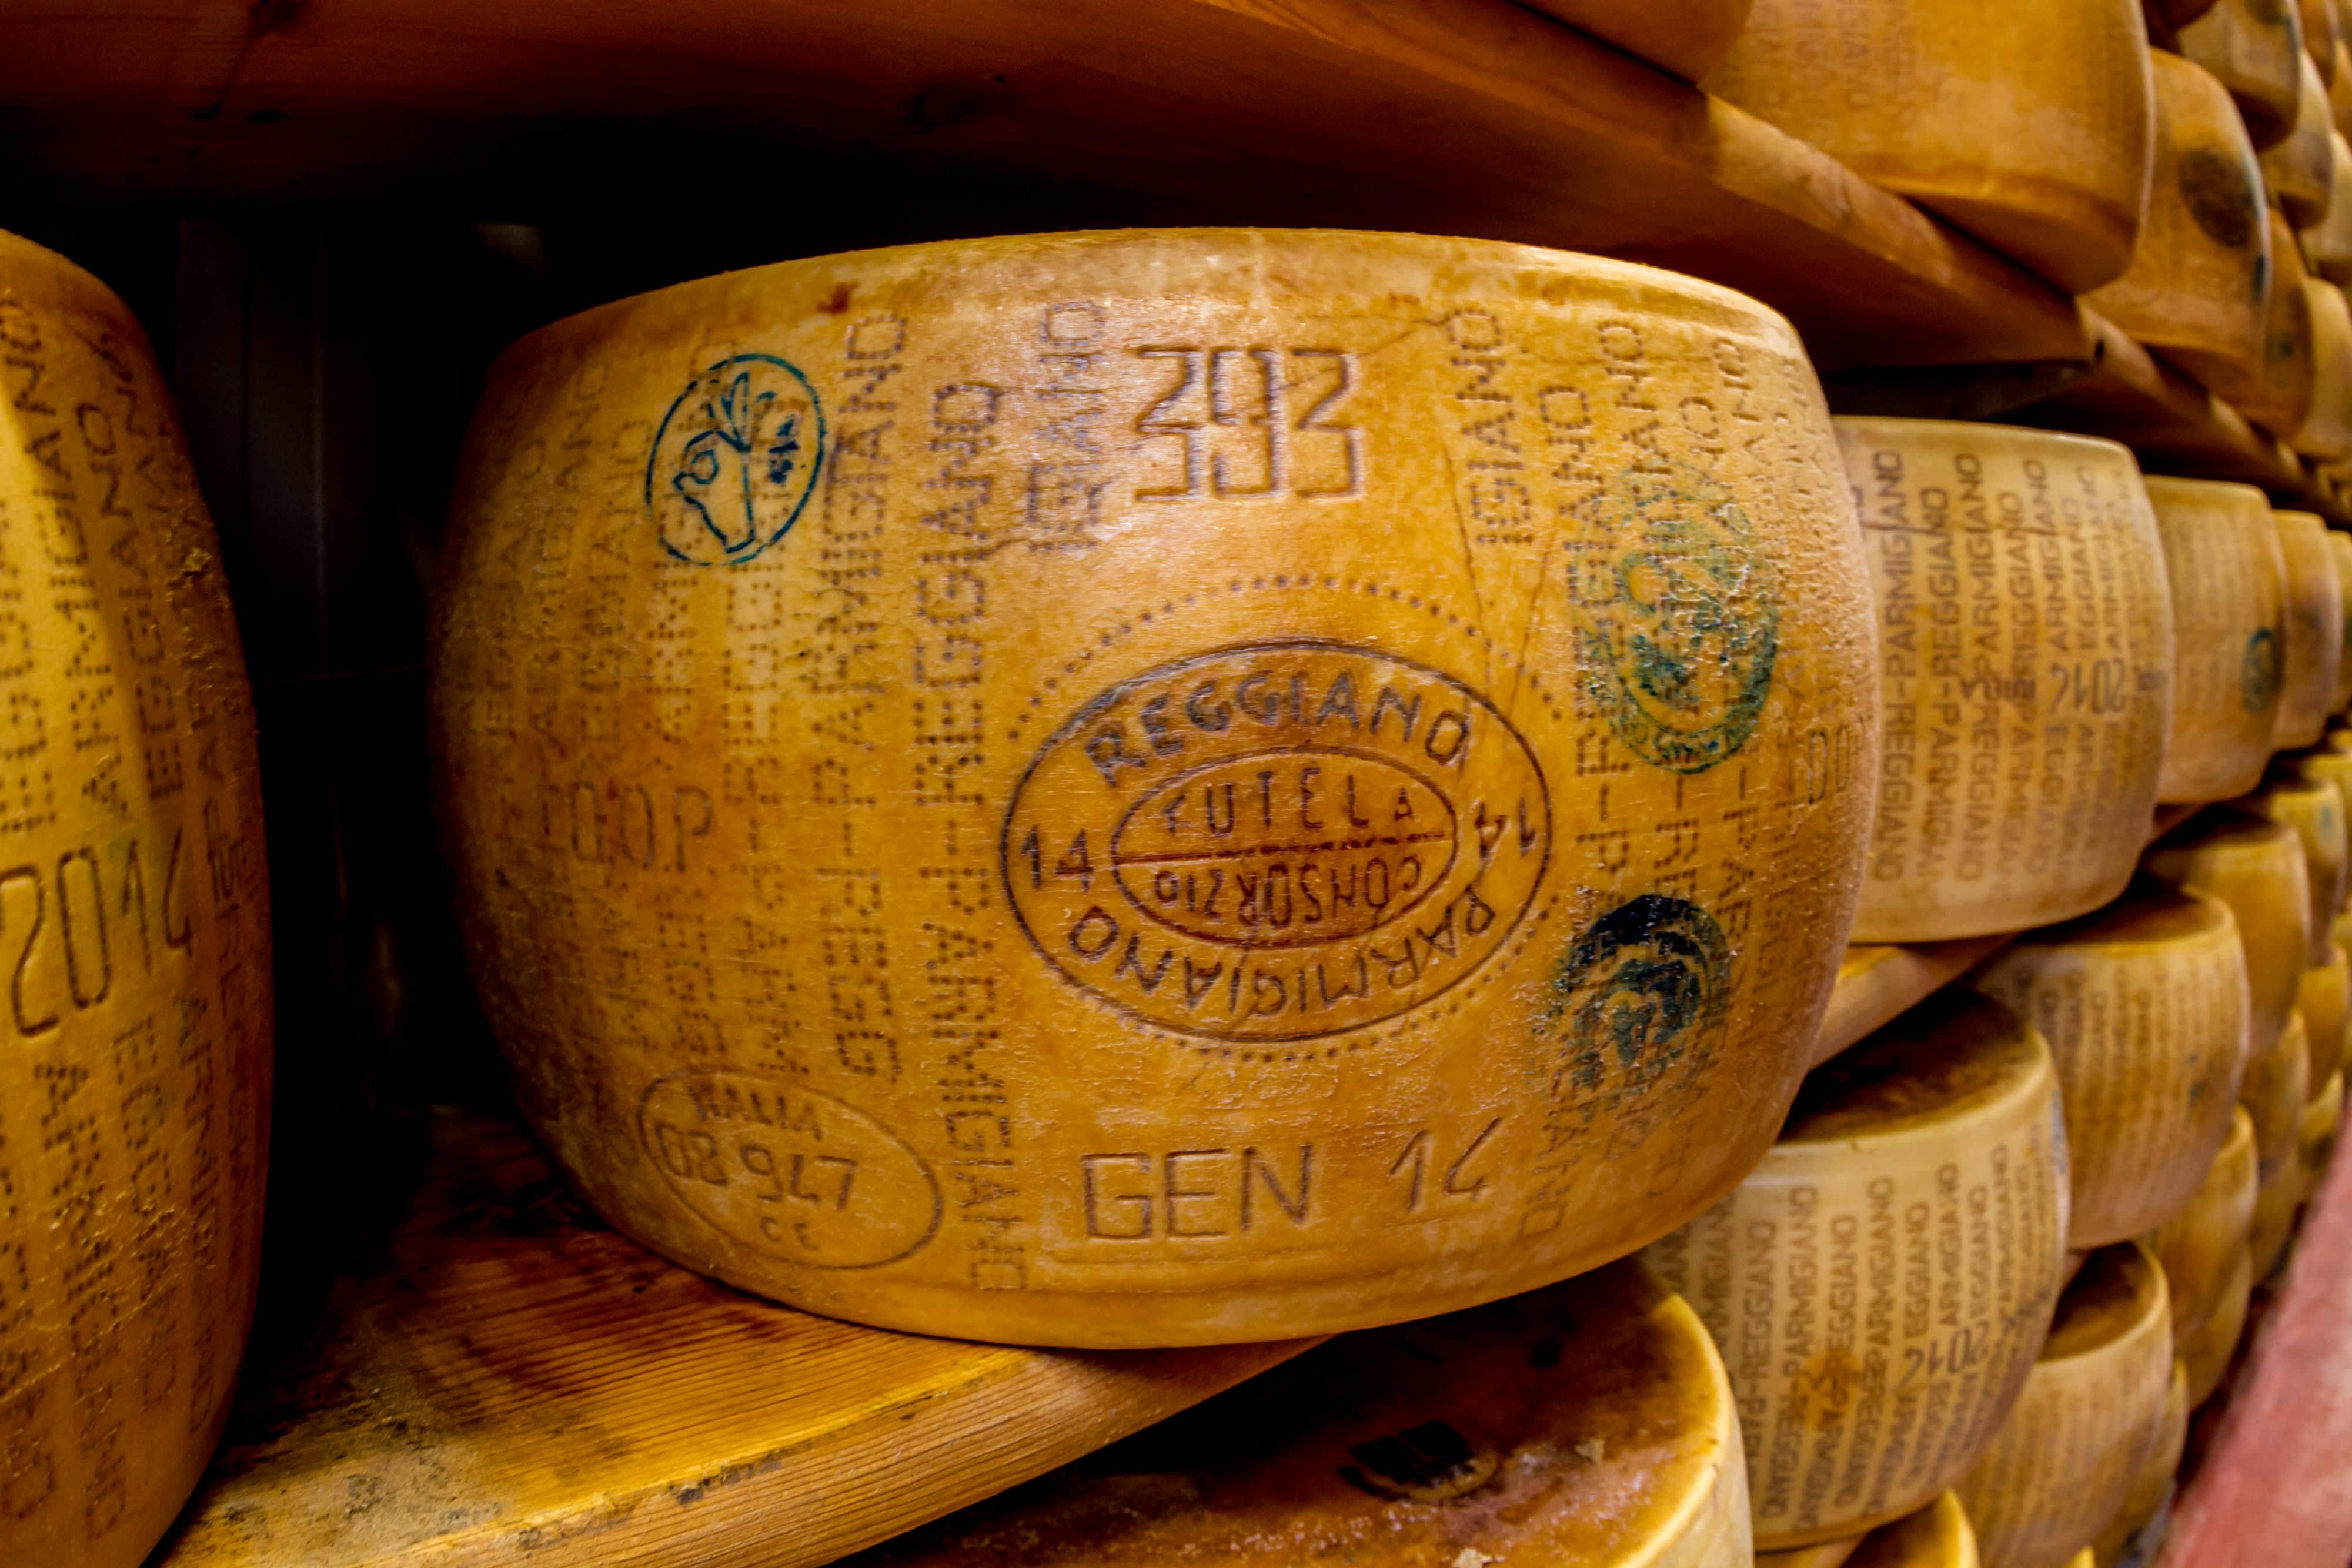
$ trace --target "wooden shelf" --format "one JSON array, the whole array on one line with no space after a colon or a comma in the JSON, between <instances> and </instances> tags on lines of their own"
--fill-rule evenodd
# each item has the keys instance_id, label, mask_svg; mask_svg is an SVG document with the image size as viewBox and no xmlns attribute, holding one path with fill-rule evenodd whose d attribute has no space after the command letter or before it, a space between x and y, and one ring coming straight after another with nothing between
<instances>
[{"instance_id":1,"label":"wooden shelf","mask_svg":"<svg viewBox=\"0 0 2352 1568\"><path fill-rule=\"evenodd\" d=\"M622 204L652 242L691 250L709 230L767 225L781 254L1047 224L1239 222L1422 230L1518 240L1654 262L1747 289L1791 316L1823 366L2084 361L2090 345L2070 298L1819 152L1682 81L1507 0L717 0L653 7L634 0L29 0L0 16L0 100L10 107L0 159L19 191L65 201L404 200L473 219Z\"/></svg>"}]
</instances>

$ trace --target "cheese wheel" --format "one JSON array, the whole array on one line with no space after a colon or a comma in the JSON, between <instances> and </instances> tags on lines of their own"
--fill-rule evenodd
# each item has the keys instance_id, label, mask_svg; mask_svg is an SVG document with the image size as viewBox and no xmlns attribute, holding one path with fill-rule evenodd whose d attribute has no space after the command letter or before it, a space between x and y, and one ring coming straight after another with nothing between
<instances>
[{"instance_id":1,"label":"cheese wheel","mask_svg":"<svg viewBox=\"0 0 2352 1568\"><path fill-rule=\"evenodd\" d=\"M1999 1004L1958 988L1941 992L1809 1075L1780 1141L1729 1197L1645 1253L1663 1279L1687 1295L1724 1351L1739 1404L1758 1545L1774 1551L1849 1537L1923 1507L1969 1467L2006 1412L2040 1345L2064 1266L2065 1156L2055 1069L2041 1036Z\"/></svg>"},{"instance_id":2,"label":"cheese wheel","mask_svg":"<svg viewBox=\"0 0 2352 1568\"><path fill-rule=\"evenodd\" d=\"M2273 267L2260 169L2243 121L2221 83L2201 68L2177 55L2157 50L2150 55L2158 109L2156 145L2147 210L2130 266L2121 277L2088 294L2085 302L2134 340L2170 351L2188 351L2249 364L2260 360Z\"/></svg>"},{"instance_id":3,"label":"cheese wheel","mask_svg":"<svg viewBox=\"0 0 2352 1568\"><path fill-rule=\"evenodd\" d=\"M2324 86L2332 81L2335 68L2335 52L2342 37L2335 0L2298 0L2298 18L2305 57L2315 68Z\"/></svg>"},{"instance_id":4,"label":"cheese wheel","mask_svg":"<svg viewBox=\"0 0 2352 1568\"><path fill-rule=\"evenodd\" d=\"M2259 1188L2248 1242L2252 1279L2259 1283L2274 1274L2286 1256L2305 1195L2301 1166L2291 1147L2289 1156L2274 1170L2266 1172Z\"/></svg>"},{"instance_id":5,"label":"cheese wheel","mask_svg":"<svg viewBox=\"0 0 2352 1568\"><path fill-rule=\"evenodd\" d=\"M2344 603L2324 520L2307 511L2275 511L2285 571L2283 694L2273 735L2274 747L2304 747L2318 743L2330 713L2343 641Z\"/></svg>"},{"instance_id":6,"label":"cheese wheel","mask_svg":"<svg viewBox=\"0 0 2352 1568\"><path fill-rule=\"evenodd\" d=\"M2336 284L2307 276L2302 285L2308 308L2312 336L2313 393L2309 413L2293 434L2290 444L2294 452L2316 462L2333 462L2352 455L2352 308Z\"/></svg>"},{"instance_id":7,"label":"cheese wheel","mask_svg":"<svg viewBox=\"0 0 2352 1568\"><path fill-rule=\"evenodd\" d=\"M2214 1312L2189 1330L2179 1342L2177 1352L2188 1374L2189 1397L2192 1409L2205 1403L2220 1386L2232 1359L2246 1323L2254 1278L2251 1247L2238 1252Z\"/></svg>"},{"instance_id":8,"label":"cheese wheel","mask_svg":"<svg viewBox=\"0 0 2352 1568\"><path fill-rule=\"evenodd\" d=\"M2210 352L2186 346L2170 350L2172 357L2223 400L2273 435L2286 438L2298 433L2310 420L2315 400L2315 326L2306 277L2294 233L2276 208L2269 208L2263 217L2270 232L2271 280L2264 300L2264 328L2251 354Z\"/></svg>"},{"instance_id":9,"label":"cheese wheel","mask_svg":"<svg viewBox=\"0 0 2352 1568\"><path fill-rule=\"evenodd\" d=\"M2268 148L2288 137L2298 113L2304 51L2296 9L2277 0L2222 0L2210 12L2177 30L2179 47L2186 57L2214 75L2226 88L2243 117L2251 139L2257 148Z\"/></svg>"},{"instance_id":10,"label":"cheese wheel","mask_svg":"<svg viewBox=\"0 0 2352 1568\"><path fill-rule=\"evenodd\" d=\"M2323 1089L2313 1096L2298 1121L2298 1156L2302 1170L2304 1200L2310 1201L2333 1158L2339 1137L2344 1106L2344 1079L2340 1070L2330 1073Z\"/></svg>"},{"instance_id":11,"label":"cheese wheel","mask_svg":"<svg viewBox=\"0 0 2352 1568\"><path fill-rule=\"evenodd\" d=\"M1529 9L1553 16L1695 83L1714 68L1738 39L1748 16L1749 0L1525 0Z\"/></svg>"},{"instance_id":12,"label":"cheese wheel","mask_svg":"<svg viewBox=\"0 0 2352 1568\"><path fill-rule=\"evenodd\" d=\"M2062 1296L2047 1341L2000 1432L1976 1467L1955 1489L1975 1530L1980 1552L1990 1568L2057 1568L2091 1545L2122 1509L2159 1439L2174 1358L2163 1274L2151 1255L2135 1241L2099 1249Z\"/></svg>"},{"instance_id":13,"label":"cheese wheel","mask_svg":"<svg viewBox=\"0 0 2352 1568\"><path fill-rule=\"evenodd\" d=\"M2332 131L2331 197L2326 217L2316 225L2306 229L2301 236L2309 271L2326 281L2341 285L2352 278L2352 141L2347 141L2341 131Z\"/></svg>"},{"instance_id":14,"label":"cheese wheel","mask_svg":"<svg viewBox=\"0 0 2352 1568\"><path fill-rule=\"evenodd\" d=\"M2306 964L2315 967L2329 964L2336 952L2331 922L2343 903L2347 882L2346 821L2342 796L2332 783L2283 769L2262 788L2237 803L2241 810L2294 829L2304 849L2310 916L2307 926Z\"/></svg>"},{"instance_id":15,"label":"cheese wheel","mask_svg":"<svg viewBox=\"0 0 2352 1568\"><path fill-rule=\"evenodd\" d=\"M2302 752L2281 754L2280 764L2305 779L2325 783L2336 789L2339 804L2352 798L2352 752L2333 744L2336 732L2330 732L2320 746ZM2341 910L2329 912L2330 925ZM2331 538L2342 537L2331 533Z\"/></svg>"},{"instance_id":16,"label":"cheese wheel","mask_svg":"<svg viewBox=\"0 0 2352 1568\"><path fill-rule=\"evenodd\" d=\"M2293 1157L2300 1118L2311 1092L2306 1030L2299 1013L2293 1016L2277 1048L2248 1059L2240 1099L2252 1119L2261 1181L2267 1186Z\"/></svg>"},{"instance_id":17,"label":"cheese wheel","mask_svg":"<svg viewBox=\"0 0 2352 1568\"><path fill-rule=\"evenodd\" d=\"M2203 1184L2186 1210L2143 1239L2166 1271L2177 1339L2215 1312L2237 1260L2247 1245L2258 1188L2258 1168L2253 1124L2242 1106L2232 1106L2230 1135L2215 1156Z\"/></svg>"},{"instance_id":18,"label":"cheese wheel","mask_svg":"<svg viewBox=\"0 0 2352 1568\"><path fill-rule=\"evenodd\" d=\"M2132 1238L2177 1216L2191 1203L2230 1129L2248 1027L2246 970L2235 922L2225 904L2196 894L2152 888L2076 921L2027 934L1966 980L2033 1025L2050 1045L2062 1087L2070 1176L2068 1245L2078 1251Z\"/></svg>"},{"instance_id":19,"label":"cheese wheel","mask_svg":"<svg viewBox=\"0 0 2352 1568\"><path fill-rule=\"evenodd\" d=\"M2172 609L2154 515L2131 454L2108 441L1989 425L1911 420L1841 418L1835 423L1862 514L1879 627L1883 747L1877 809L1854 939L1868 942L1929 941L2019 929L2085 914L2113 899L2128 881L2155 800L2171 716Z\"/></svg>"},{"instance_id":20,"label":"cheese wheel","mask_svg":"<svg viewBox=\"0 0 2352 1568\"><path fill-rule=\"evenodd\" d=\"M1345 1336L1059 1472L844 1560L858 1568L1150 1568L1179 1562L1204 1568L1287 1568L1311 1562L1416 1568L1420 1565L1570 1563L1601 1568L1749 1568L1751 1559L1737 1416L1720 1358L1688 1306L1629 1260L1550 1289L1434 1320Z\"/></svg>"},{"instance_id":21,"label":"cheese wheel","mask_svg":"<svg viewBox=\"0 0 2352 1568\"><path fill-rule=\"evenodd\" d=\"M2334 133L2326 82L2308 54L2299 63L2299 83L2294 120L2287 137L2260 154L2268 195L2295 228L2307 228L2324 220L2331 204L2334 178L2331 138Z\"/></svg>"},{"instance_id":22,"label":"cheese wheel","mask_svg":"<svg viewBox=\"0 0 2352 1568\"><path fill-rule=\"evenodd\" d=\"M1748 26L1706 88L1824 152L1875 184L1903 193L2074 294L2119 277L2129 266L2146 204L2154 135L2153 89L2145 24L2137 0L2097 0L2011 8L1996 26L1969 5L1923 5L1890 0L1756 0Z\"/></svg>"},{"instance_id":23,"label":"cheese wheel","mask_svg":"<svg viewBox=\"0 0 2352 1568\"><path fill-rule=\"evenodd\" d=\"M2329 99L2332 120L2339 133L2352 138L2352 38L2339 42L2336 53L2336 68L2329 83Z\"/></svg>"},{"instance_id":24,"label":"cheese wheel","mask_svg":"<svg viewBox=\"0 0 2352 1568\"><path fill-rule=\"evenodd\" d=\"M1415 1317L1549 1282L1637 1248L1715 1201L1768 1145L1802 1071L1847 937L1878 758L1864 565L1819 388L1788 325L1738 294L1647 268L1488 241L1205 228L995 238L798 261L679 286L556 323L506 352L477 413L430 635L441 810L476 974L532 1124L591 1203L633 1238L736 1285L835 1317L956 1337L1097 1345L1258 1340ZM1750 413L1782 434L1751 446Z\"/></svg>"},{"instance_id":25,"label":"cheese wheel","mask_svg":"<svg viewBox=\"0 0 2352 1568\"><path fill-rule=\"evenodd\" d=\"M191 1492L226 1419L255 1301L272 1061L268 896L251 699L215 536L185 453L168 391L136 319L101 283L62 257L11 235L0 241L0 930L10 976L0 1058L0 1563L127 1568L146 1557Z\"/></svg>"},{"instance_id":26,"label":"cheese wheel","mask_svg":"<svg viewBox=\"0 0 2352 1568\"><path fill-rule=\"evenodd\" d=\"M2344 712L2352 702L2352 534L2330 528L2326 538L2336 563L2339 592L2347 609L2343 620L2345 630L2339 643L2338 674L2331 716ZM2333 779L2342 789L2344 780L2339 778ZM2336 291L2339 300L2343 298L2340 290ZM2321 744L2327 744L2324 735Z\"/></svg>"},{"instance_id":27,"label":"cheese wheel","mask_svg":"<svg viewBox=\"0 0 2352 1568\"><path fill-rule=\"evenodd\" d=\"M2352 962L2332 935L2328 937L2329 963L2306 969L2299 987L2296 1010L2305 1021L2310 1082L2324 1083L2337 1069L2343 1058L2347 1020L2352 1019Z\"/></svg>"},{"instance_id":28,"label":"cheese wheel","mask_svg":"<svg viewBox=\"0 0 2352 1568\"><path fill-rule=\"evenodd\" d=\"M2158 789L2161 800L2187 802L2229 799L2256 787L2268 759L2279 696L2284 565L2266 497L2252 486L2150 476L2145 481L2162 541L2174 621L2176 653L2172 726Z\"/></svg>"},{"instance_id":29,"label":"cheese wheel","mask_svg":"<svg viewBox=\"0 0 2352 1568\"><path fill-rule=\"evenodd\" d=\"M1860 1544L1860 1550L1848 1562L1849 1568L1979 1568L1979 1553L1972 1526L1956 1495L1947 1490L1932 1503L1896 1521L1872 1531Z\"/></svg>"},{"instance_id":30,"label":"cheese wheel","mask_svg":"<svg viewBox=\"0 0 2352 1568\"><path fill-rule=\"evenodd\" d=\"M2190 819L2158 841L2143 856L2142 866L2155 880L2212 896L2230 905L2237 925L2246 961L2250 999L2248 1060L2270 1051L2279 1040L2293 1010L2310 949L2311 903L2301 841L2291 828L2231 812L2216 811Z\"/></svg>"},{"instance_id":31,"label":"cheese wheel","mask_svg":"<svg viewBox=\"0 0 2352 1568\"><path fill-rule=\"evenodd\" d=\"M2095 1542L2092 1551L2100 1568L2112 1568L2134 1554L2135 1539L2158 1521L2167 1507L2185 1450L2190 1408L2187 1368L2176 1356L2167 1388L2161 1420L2150 1452L2142 1464L2126 1502ZM2141 1554L2152 1559L2152 1551Z\"/></svg>"}]
</instances>

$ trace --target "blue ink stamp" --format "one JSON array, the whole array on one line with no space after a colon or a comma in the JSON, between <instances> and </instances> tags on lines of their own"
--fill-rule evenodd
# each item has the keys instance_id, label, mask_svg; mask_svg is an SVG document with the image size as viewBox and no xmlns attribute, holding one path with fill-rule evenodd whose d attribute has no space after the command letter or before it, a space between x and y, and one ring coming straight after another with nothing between
<instances>
[{"instance_id":1,"label":"blue ink stamp","mask_svg":"<svg viewBox=\"0 0 2352 1568\"><path fill-rule=\"evenodd\" d=\"M1738 752L1756 727L1769 696L1777 652L1777 573L1754 543L1748 520L1727 485L1687 464L1666 462L1620 473L1601 499L1601 525L1572 542L1567 592L1577 615L1586 687L1625 745L1653 765L1681 773L1702 772Z\"/></svg>"},{"instance_id":2,"label":"blue ink stamp","mask_svg":"<svg viewBox=\"0 0 2352 1568\"><path fill-rule=\"evenodd\" d=\"M716 363L688 386L665 415L648 459L644 499L665 549L677 559L700 565L740 564L755 559L791 530L812 495L825 455L825 428L817 392L795 365L775 355L745 352Z\"/></svg>"},{"instance_id":3,"label":"blue ink stamp","mask_svg":"<svg viewBox=\"0 0 2352 1568\"><path fill-rule=\"evenodd\" d=\"M2247 640L2241 669L2241 698L2243 710L2256 715L2272 708L2280 695L2283 673L2280 639L2273 628L2258 628Z\"/></svg>"}]
</instances>

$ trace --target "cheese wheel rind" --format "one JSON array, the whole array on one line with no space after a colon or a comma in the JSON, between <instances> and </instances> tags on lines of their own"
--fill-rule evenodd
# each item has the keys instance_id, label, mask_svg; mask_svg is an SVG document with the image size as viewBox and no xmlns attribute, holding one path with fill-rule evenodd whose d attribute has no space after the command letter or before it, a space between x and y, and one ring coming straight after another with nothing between
<instances>
[{"instance_id":1,"label":"cheese wheel rind","mask_svg":"<svg viewBox=\"0 0 2352 1568\"><path fill-rule=\"evenodd\" d=\"M2305 51L2294 7L2267 0L2222 0L2210 11L2177 30L2181 52L2222 81L2242 113L2254 146L2268 149L2288 137L2294 124L2299 108Z\"/></svg>"},{"instance_id":2,"label":"cheese wheel rind","mask_svg":"<svg viewBox=\"0 0 2352 1568\"><path fill-rule=\"evenodd\" d=\"M1978 1568L1979 1558L1972 1527L1958 1498L1948 1490L1927 1506L1898 1521L1870 1532L1849 1563L1849 1568Z\"/></svg>"},{"instance_id":3,"label":"cheese wheel rind","mask_svg":"<svg viewBox=\"0 0 2352 1568\"><path fill-rule=\"evenodd\" d=\"M2294 1153L2300 1118L2311 1094L2309 1052L2306 1030L2299 1013L2293 1014L2277 1046L2248 1061L2239 1097L2253 1122L2258 1165L2267 1186L2273 1173L2284 1168Z\"/></svg>"},{"instance_id":4,"label":"cheese wheel rind","mask_svg":"<svg viewBox=\"0 0 2352 1568\"><path fill-rule=\"evenodd\" d=\"M2159 789L2161 800L2187 802L2231 799L2256 788L2269 758L2278 705L2284 568L2267 498L2251 485L2149 476L2145 480L2163 544L2175 628L2174 711Z\"/></svg>"},{"instance_id":5,"label":"cheese wheel rind","mask_svg":"<svg viewBox=\"0 0 2352 1568\"><path fill-rule=\"evenodd\" d=\"M2177 1352L2188 1373L2189 1396L2192 1409L2203 1405L2219 1387L2228 1369L2246 1324L2255 1275L2251 1246L2235 1257L2214 1310L2181 1334Z\"/></svg>"},{"instance_id":6,"label":"cheese wheel rind","mask_svg":"<svg viewBox=\"0 0 2352 1568\"><path fill-rule=\"evenodd\" d=\"M2230 1135L2215 1156L2206 1178L2188 1209L2142 1239L2165 1270L2177 1340L2215 1311L2250 1235L2259 1184L2259 1165L2252 1121L2242 1106L2232 1106Z\"/></svg>"},{"instance_id":7,"label":"cheese wheel rind","mask_svg":"<svg viewBox=\"0 0 2352 1568\"><path fill-rule=\"evenodd\" d=\"M2299 63L2297 106L2290 134L2263 153L2261 161L2268 193L2294 228L2308 228L2325 220L2333 198L2333 130L2326 85L2316 63L2306 55Z\"/></svg>"},{"instance_id":8,"label":"cheese wheel rind","mask_svg":"<svg viewBox=\"0 0 2352 1568\"><path fill-rule=\"evenodd\" d=\"M2092 1550L2098 1563L2106 1568L2124 1560L2133 1546L2134 1539L2158 1519L2166 1505L2185 1451L2190 1406L2187 1367L2175 1356L2160 1423L2148 1457L2144 1460L2131 1492Z\"/></svg>"},{"instance_id":9,"label":"cheese wheel rind","mask_svg":"<svg viewBox=\"0 0 2352 1568\"><path fill-rule=\"evenodd\" d=\"M2309 936L2312 903L2301 838L2290 827L2233 812L2208 812L2193 818L2160 839L2142 856L2142 867L2154 880L2215 897L2229 905L2237 924L2246 963L2251 1007L2247 1054L2249 1061L2266 1053L2280 1039L2292 1014L2311 946Z\"/></svg>"},{"instance_id":10,"label":"cheese wheel rind","mask_svg":"<svg viewBox=\"0 0 2352 1568\"><path fill-rule=\"evenodd\" d=\"M2309 1064L2308 1082L2322 1084L2339 1068L2344 1054L2346 1028L2352 1022L2352 961L2334 937L2332 925L2328 929L2329 962L2306 970L2299 988L2296 1010L2305 1019Z\"/></svg>"},{"instance_id":11,"label":"cheese wheel rind","mask_svg":"<svg viewBox=\"0 0 2352 1568\"><path fill-rule=\"evenodd\" d=\"M2332 934L2332 918L2344 903L2347 854L2345 810L2341 792L2326 780L2297 776L2291 767L2238 804L2241 810L2294 829L2305 852L2307 894L2310 903L2306 965L2315 967L2326 966L2336 950Z\"/></svg>"},{"instance_id":12,"label":"cheese wheel rind","mask_svg":"<svg viewBox=\"0 0 2352 1568\"><path fill-rule=\"evenodd\" d=\"M2283 694L2273 740L2276 747L2305 747L2319 743L2331 711L2344 636L2344 601L2324 520L2310 512L2275 511L2285 570L2284 627L2282 664Z\"/></svg>"}]
</instances>

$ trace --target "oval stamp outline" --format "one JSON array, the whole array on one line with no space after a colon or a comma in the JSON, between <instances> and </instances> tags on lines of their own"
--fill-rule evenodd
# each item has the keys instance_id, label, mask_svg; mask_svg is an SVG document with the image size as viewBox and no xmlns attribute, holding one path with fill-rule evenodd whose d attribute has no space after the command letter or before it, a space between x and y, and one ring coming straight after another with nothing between
<instances>
[{"instance_id":1,"label":"oval stamp outline","mask_svg":"<svg viewBox=\"0 0 2352 1568\"><path fill-rule=\"evenodd\" d=\"M888 1267L918 1253L938 1235L944 1219L944 1198L938 1178L929 1164L908 1143L875 1118L833 1095L755 1070L724 1066L675 1070L652 1078L641 1094L636 1120L640 1150L680 1204L701 1221L739 1244L796 1267L844 1271ZM836 1263L809 1259L782 1249L773 1242L749 1237L695 1200L684 1181L663 1156L648 1119L657 1094L685 1080L723 1078L750 1081L755 1097L763 1088L781 1101L813 1101L850 1119L853 1124L903 1157L923 1182L930 1199L929 1214L917 1238L887 1257L855 1262Z\"/></svg>"},{"instance_id":2,"label":"oval stamp outline","mask_svg":"<svg viewBox=\"0 0 2352 1568\"><path fill-rule=\"evenodd\" d=\"M1301 635L1227 643L1150 666L1115 683L1080 706L1055 728L1024 767L1007 796L998 842L999 886L1025 938L1052 969L1083 995L1142 1027L1233 1048L1277 1047L1364 1031L1437 1000L1484 968L1536 905L1552 858L1553 807L1549 786L1537 752L1496 704L1465 681L1431 664L1372 645ZM1513 899L1484 950L1439 984L1400 1003L1336 1025L1281 1032L1244 1033L1165 1017L1128 1004L1064 962L1038 931L1015 886L1016 835L1024 797L1041 768L1086 727L1114 709L1129 693L1219 662L1284 653L1339 656L1390 664L1444 687L1491 719L1530 781L1540 819L1530 834L1520 819L1522 854L1530 841L1539 841L1541 853L1522 894ZM1455 823L1455 849L1448 866L1461 860L1462 805L1445 799ZM1496 909L1475 897L1484 865L1465 883L1465 893L1494 917ZM1281 754L1277 747L1264 748L1266 755ZM1121 900L1133 902L1123 885ZM1264 946L1247 951L1281 952Z\"/></svg>"},{"instance_id":3,"label":"oval stamp outline","mask_svg":"<svg viewBox=\"0 0 2352 1568\"><path fill-rule=\"evenodd\" d=\"M665 550L674 559L692 565L740 565L755 559L790 532L815 493L826 458L827 434L822 401L813 384L796 365L778 355L753 350L729 356L698 373L671 403L656 430L646 463L644 502ZM775 397L773 390L760 390L754 399L751 366L771 366L786 373L806 399L814 423L813 448L802 461L796 423L778 432L766 451L768 484L784 484L775 472L778 462L800 469L799 492L781 522L763 534L756 512L757 492L751 477L751 450L757 444L761 408ZM727 391L703 405L714 424L688 442L685 451L695 455L675 467L669 484L684 505L700 517L702 530L717 543L721 554L709 559L679 549L664 522L655 486L672 424L691 399L729 371L739 372ZM726 463L715 447L701 447L707 437L735 451L746 526L741 538L732 540L712 517L702 495L688 493L684 483L702 455L711 457L711 474L699 482L705 490L719 484ZM722 418L730 427L722 431L716 426ZM738 396L752 400L739 407Z\"/></svg>"}]
</instances>

